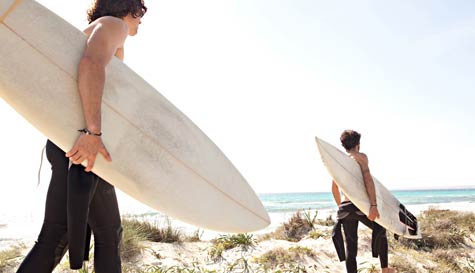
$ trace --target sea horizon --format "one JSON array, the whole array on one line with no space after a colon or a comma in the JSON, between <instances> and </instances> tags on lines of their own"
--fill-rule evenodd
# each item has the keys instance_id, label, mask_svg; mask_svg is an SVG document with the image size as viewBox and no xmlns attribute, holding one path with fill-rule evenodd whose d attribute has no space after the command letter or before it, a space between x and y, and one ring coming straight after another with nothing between
<instances>
[{"instance_id":1,"label":"sea horizon","mask_svg":"<svg viewBox=\"0 0 475 273\"><path fill-rule=\"evenodd\" d=\"M388 190L392 192L395 191L404 191L435 190L446 190L467 189L475 189L475 185L458 185L454 186L438 186L432 187L428 186L424 187L418 186L420 187L414 187L388 188ZM295 191L283 192L285 191L279 192L257 192L257 195L276 194L280 194L280 193L284 194L293 193L331 193L330 189L329 191ZM331 187L330 183L328 188L330 188Z\"/></svg>"}]
</instances>

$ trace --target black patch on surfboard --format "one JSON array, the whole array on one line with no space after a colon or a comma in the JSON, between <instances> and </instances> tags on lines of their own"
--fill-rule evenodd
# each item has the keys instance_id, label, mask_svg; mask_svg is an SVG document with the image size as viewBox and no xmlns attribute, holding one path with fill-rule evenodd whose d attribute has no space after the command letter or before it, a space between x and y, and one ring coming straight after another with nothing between
<instances>
[{"instance_id":1,"label":"black patch on surfboard","mask_svg":"<svg viewBox=\"0 0 475 273\"><path fill-rule=\"evenodd\" d=\"M399 216L400 221L404 224L409 227L408 230L410 235L417 235L418 231L418 225L417 218L411 213L407 210L403 204L400 204L399 207L400 207Z\"/></svg>"}]
</instances>

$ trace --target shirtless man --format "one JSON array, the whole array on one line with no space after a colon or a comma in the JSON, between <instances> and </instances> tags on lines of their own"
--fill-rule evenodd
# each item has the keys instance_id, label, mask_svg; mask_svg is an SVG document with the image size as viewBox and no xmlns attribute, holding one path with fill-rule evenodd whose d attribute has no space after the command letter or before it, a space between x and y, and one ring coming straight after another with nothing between
<instances>
[{"instance_id":1,"label":"shirtless man","mask_svg":"<svg viewBox=\"0 0 475 273\"><path fill-rule=\"evenodd\" d=\"M360 139L361 135L357 132L352 130L347 130L342 133L340 139L342 144L351 158L353 158L359 165L361 169L365 186L370 202L370 209L367 218L344 194L344 200L342 203L340 192L337 184L332 180L332 192L335 200L339 208L337 214L337 223L334 229L333 238L340 260L345 260L345 253L346 255L346 267L348 273L357 273L357 268L356 258L357 254L357 237L358 222L361 222L373 230L372 241L372 247L373 257L379 256L382 270L382 273L391 273L398 272L393 268L388 268L388 247L386 234L386 230L374 221L379 215L374 183L368 165L368 157L364 154L359 152L360 148ZM345 252L341 235L341 224L343 227L346 244L346 253Z\"/></svg>"},{"instance_id":2,"label":"shirtless man","mask_svg":"<svg viewBox=\"0 0 475 273\"><path fill-rule=\"evenodd\" d=\"M52 166L52 176L47 196L44 222L36 243L20 266L17 272L24 273L51 273L69 248L70 264L71 269L80 269L88 255L90 231L94 232L94 265L96 273L121 273L121 263L119 251L122 229L114 187L91 172L98 154L102 154L108 162L112 160L101 138L101 111L102 97L105 80L105 68L114 56L122 60L124 56L124 44L127 37L136 35L142 17L147 10L142 0L95 0L88 12L89 26L83 31L88 37L78 71L78 88L84 116L84 128L79 128L79 136L71 150L66 154L48 139L46 149L47 156ZM79 165L87 160L87 168Z\"/></svg>"}]
</instances>

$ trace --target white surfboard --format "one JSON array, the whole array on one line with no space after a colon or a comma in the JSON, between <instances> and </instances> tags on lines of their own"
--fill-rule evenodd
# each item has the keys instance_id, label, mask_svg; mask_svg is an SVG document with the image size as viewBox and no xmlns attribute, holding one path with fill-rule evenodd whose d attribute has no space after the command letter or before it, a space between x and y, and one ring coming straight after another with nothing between
<instances>
[{"instance_id":1,"label":"white surfboard","mask_svg":"<svg viewBox=\"0 0 475 273\"><path fill-rule=\"evenodd\" d=\"M270 224L270 219L260 200L239 172L212 141L182 113L152 87L118 59L114 58L108 66L102 108L103 140L113 159L112 163L107 162L99 154L93 171L107 181L136 199L170 216L200 227L225 232L247 232L261 229ZM78 136L78 129L85 127L77 86L77 67L86 42L86 35L35 1L29 0L0 0L0 96L42 133L65 151L71 148Z\"/></svg>"},{"instance_id":2,"label":"white surfboard","mask_svg":"<svg viewBox=\"0 0 475 273\"><path fill-rule=\"evenodd\" d=\"M364 184L363 178L360 167L356 161L351 158L346 154L332 145L316 137L317 144L322 160L328 171L341 190L363 213L368 214L370 207L370 202ZM421 238L420 226L418 227L417 219L409 212L405 208L386 187L373 176L377 200L378 208L380 215L375 221L388 230L394 233L407 238L417 239Z\"/></svg>"}]
</instances>

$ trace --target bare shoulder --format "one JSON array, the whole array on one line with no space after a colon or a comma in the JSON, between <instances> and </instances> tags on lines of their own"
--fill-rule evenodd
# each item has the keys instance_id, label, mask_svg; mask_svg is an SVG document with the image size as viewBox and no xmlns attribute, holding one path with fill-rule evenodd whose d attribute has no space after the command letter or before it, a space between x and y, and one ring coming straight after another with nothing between
<instances>
[{"instance_id":1,"label":"bare shoulder","mask_svg":"<svg viewBox=\"0 0 475 273\"><path fill-rule=\"evenodd\" d=\"M93 35L98 36L112 36L117 37L120 39L126 37L128 33L128 26L122 19L111 16L105 16L100 18L99 18L90 24L88 26L83 32L90 37Z\"/></svg>"},{"instance_id":2,"label":"bare shoulder","mask_svg":"<svg viewBox=\"0 0 475 273\"><path fill-rule=\"evenodd\" d=\"M368 164L368 158L366 154L362 153L357 153L353 155L353 158L361 165L367 166Z\"/></svg>"},{"instance_id":3,"label":"bare shoulder","mask_svg":"<svg viewBox=\"0 0 475 273\"><path fill-rule=\"evenodd\" d=\"M96 22L112 27L116 27L127 28L127 24L121 19L113 16L104 16L100 18L99 18L94 22Z\"/></svg>"},{"instance_id":4,"label":"bare shoulder","mask_svg":"<svg viewBox=\"0 0 475 273\"><path fill-rule=\"evenodd\" d=\"M363 153L359 153L359 155L362 159L367 160L368 160L368 156L367 155Z\"/></svg>"},{"instance_id":5,"label":"bare shoulder","mask_svg":"<svg viewBox=\"0 0 475 273\"><path fill-rule=\"evenodd\" d=\"M97 63L107 65L115 54L116 54L118 49L122 48L128 35L128 28L126 23L122 19L110 16L105 16L100 18L99 18L90 24L84 31L88 38L84 52L83 57L88 58Z\"/></svg>"},{"instance_id":6,"label":"bare shoulder","mask_svg":"<svg viewBox=\"0 0 475 273\"><path fill-rule=\"evenodd\" d=\"M113 32L114 34L121 33L126 36L128 32L128 27L126 23L121 19L116 17L110 16L105 16L98 19L93 23L96 23L98 27L99 26L105 28L109 32Z\"/></svg>"}]
</instances>

